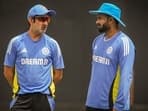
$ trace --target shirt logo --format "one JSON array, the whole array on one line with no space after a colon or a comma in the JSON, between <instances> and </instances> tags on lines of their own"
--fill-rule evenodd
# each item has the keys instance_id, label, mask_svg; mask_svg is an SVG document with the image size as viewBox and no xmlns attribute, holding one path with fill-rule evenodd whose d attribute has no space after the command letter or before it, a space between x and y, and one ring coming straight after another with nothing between
<instances>
[{"instance_id":1,"label":"shirt logo","mask_svg":"<svg viewBox=\"0 0 148 111\"><path fill-rule=\"evenodd\" d=\"M26 47L25 49L24 47L21 51L21 53L27 53Z\"/></svg>"},{"instance_id":2,"label":"shirt logo","mask_svg":"<svg viewBox=\"0 0 148 111\"><path fill-rule=\"evenodd\" d=\"M46 56L46 55L50 55L48 54L50 53L48 48L44 47L43 49L42 47L42 54Z\"/></svg>"},{"instance_id":3,"label":"shirt logo","mask_svg":"<svg viewBox=\"0 0 148 111\"><path fill-rule=\"evenodd\" d=\"M48 59L46 58L21 58L21 64L24 65L47 65L48 63Z\"/></svg>"},{"instance_id":4,"label":"shirt logo","mask_svg":"<svg viewBox=\"0 0 148 111\"><path fill-rule=\"evenodd\" d=\"M98 63L109 65L110 65L110 59L104 57L93 55L92 57L93 61L97 62Z\"/></svg>"},{"instance_id":5,"label":"shirt logo","mask_svg":"<svg viewBox=\"0 0 148 111\"><path fill-rule=\"evenodd\" d=\"M106 51L107 54L111 54L113 50L113 48L112 47L108 47L108 49Z\"/></svg>"}]
</instances>

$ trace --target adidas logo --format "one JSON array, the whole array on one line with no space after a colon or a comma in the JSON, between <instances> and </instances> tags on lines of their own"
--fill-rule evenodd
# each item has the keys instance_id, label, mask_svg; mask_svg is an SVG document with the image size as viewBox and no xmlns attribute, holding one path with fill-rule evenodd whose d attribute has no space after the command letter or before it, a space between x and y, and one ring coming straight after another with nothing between
<instances>
[{"instance_id":1,"label":"adidas logo","mask_svg":"<svg viewBox=\"0 0 148 111\"><path fill-rule=\"evenodd\" d=\"M21 53L27 53L27 51L25 47L22 51L21 49Z\"/></svg>"}]
</instances>

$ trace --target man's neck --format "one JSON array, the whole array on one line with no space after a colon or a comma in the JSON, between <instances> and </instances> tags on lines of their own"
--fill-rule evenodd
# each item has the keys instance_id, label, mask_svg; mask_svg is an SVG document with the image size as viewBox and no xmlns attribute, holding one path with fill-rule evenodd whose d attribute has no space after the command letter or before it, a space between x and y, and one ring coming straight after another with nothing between
<instances>
[{"instance_id":1,"label":"man's neck","mask_svg":"<svg viewBox=\"0 0 148 111\"><path fill-rule=\"evenodd\" d=\"M41 38L41 34L36 34L29 30L28 33L28 34L33 41L37 41Z\"/></svg>"},{"instance_id":2,"label":"man's neck","mask_svg":"<svg viewBox=\"0 0 148 111\"><path fill-rule=\"evenodd\" d=\"M112 28L106 32L105 31L105 35L106 39L111 39L113 36L114 35L118 32L119 32L119 29L112 29Z\"/></svg>"}]
</instances>

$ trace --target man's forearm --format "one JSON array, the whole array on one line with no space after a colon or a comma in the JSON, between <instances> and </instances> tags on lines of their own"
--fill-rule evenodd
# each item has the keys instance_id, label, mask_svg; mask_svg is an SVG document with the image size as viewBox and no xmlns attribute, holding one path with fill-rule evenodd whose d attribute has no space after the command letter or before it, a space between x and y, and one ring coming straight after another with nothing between
<instances>
[{"instance_id":1,"label":"man's forearm","mask_svg":"<svg viewBox=\"0 0 148 111\"><path fill-rule=\"evenodd\" d=\"M9 85L12 87L13 87L13 76L8 76L10 77L6 76L5 75L6 80L7 80Z\"/></svg>"},{"instance_id":2,"label":"man's forearm","mask_svg":"<svg viewBox=\"0 0 148 111\"><path fill-rule=\"evenodd\" d=\"M14 72L14 68L12 67L4 66L4 75L6 79L11 87L13 86Z\"/></svg>"}]
</instances>

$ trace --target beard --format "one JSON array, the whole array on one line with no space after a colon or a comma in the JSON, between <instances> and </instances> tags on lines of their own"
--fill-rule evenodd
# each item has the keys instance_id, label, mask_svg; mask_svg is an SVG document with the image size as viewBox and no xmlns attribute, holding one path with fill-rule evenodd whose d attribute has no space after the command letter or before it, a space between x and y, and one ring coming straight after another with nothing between
<instances>
[{"instance_id":1,"label":"beard","mask_svg":"<svg viewBox=\"0 0 148 111\"><path fill-rule=\"evenodd\" d=\"M97 24L97 28L100 33L103 33L109 30L110 28L105 22L103 25L99 24Z\"/></svg>"}]
</instances>

